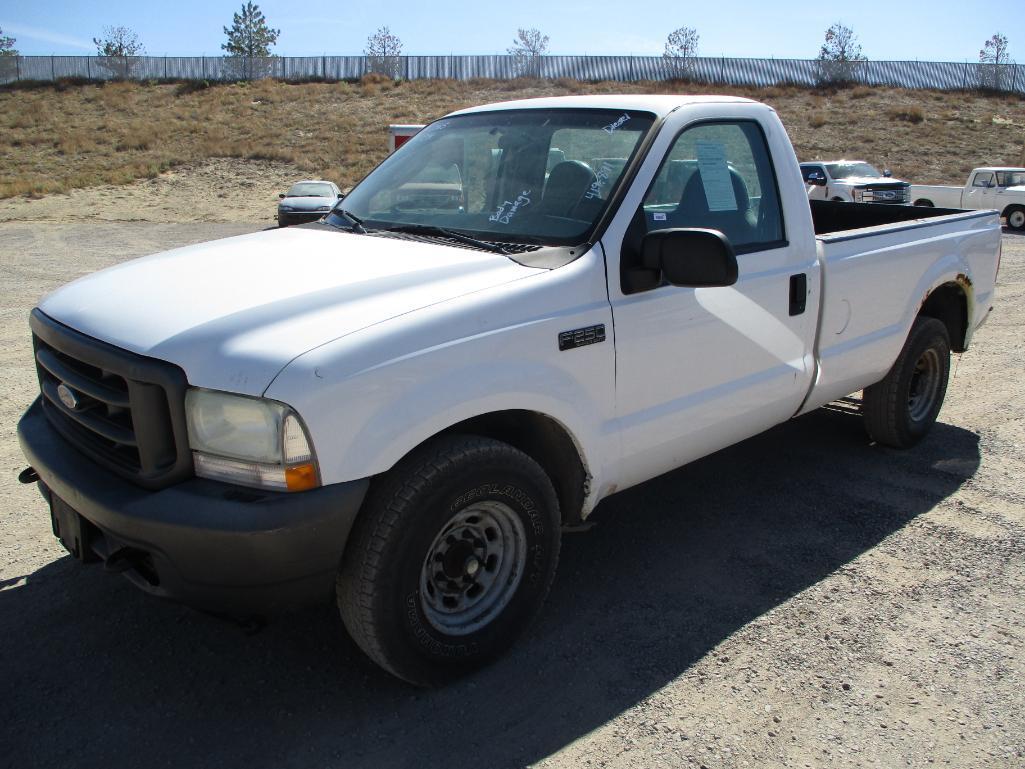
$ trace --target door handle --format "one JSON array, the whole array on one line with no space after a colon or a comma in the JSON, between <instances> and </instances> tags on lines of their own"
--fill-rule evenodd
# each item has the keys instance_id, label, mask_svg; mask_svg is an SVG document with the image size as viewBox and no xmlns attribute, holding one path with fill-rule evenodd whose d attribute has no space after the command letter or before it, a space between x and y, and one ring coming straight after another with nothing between
<instances>
[{"instance_id":1,"label":"door handle","mask_svg":"<svg viewBox=\"0 0 1025 769\"><path fill-rule=\"evenodd\" d=\"M804 272L790 276L789 307L789 316L795 316L804 313L806 309L807 301L807 276Z\"/></svg>"}]
</instances>

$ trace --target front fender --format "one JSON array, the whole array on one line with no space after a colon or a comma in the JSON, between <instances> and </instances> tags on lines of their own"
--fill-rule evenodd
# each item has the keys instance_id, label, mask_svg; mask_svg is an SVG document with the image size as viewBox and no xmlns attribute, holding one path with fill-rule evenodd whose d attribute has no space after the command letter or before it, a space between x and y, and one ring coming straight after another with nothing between
<instances>
[{"instance_id":1,"label":"front fender","mask_svg":"<svg viewBox=\"0 0 1025 769\"><path fill-rule=\"evenodd\" d=\"M618 458L617 432L607 428L614 416L614 351L611 314L598 257L584 258L532 280L518 282L436 305L342 338L300 356L281 372L265 395L292 405L308 425L324 483L335 483L377 475L390 469L407 453L431 437L464 420L498 411L525 410L540 413L563 425L573 439L589 474L598 481ZM558 333L599 324L607 326L606 341L560 352Z\"/></svg>"}]
</instances>

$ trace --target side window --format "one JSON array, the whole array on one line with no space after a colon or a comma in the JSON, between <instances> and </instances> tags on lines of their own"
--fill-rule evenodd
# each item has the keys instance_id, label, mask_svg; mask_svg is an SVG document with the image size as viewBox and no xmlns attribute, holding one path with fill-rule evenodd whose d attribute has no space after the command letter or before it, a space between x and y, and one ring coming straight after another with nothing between
<instances>
[{"instance_id":1,"label":"side window","mask_svg":"<svg viewBox=\"0 0 1025 769\"><path fill-rule=\"evenodd\" d=\"M785 245L784 227L776 180L764 134L755 121L700 123L684 130L674 142L625 234L621 258L621 285L625 294L656 288L662 283L661 272L641 265L641 242L647 233L657 230L680 228L704 228L722 231L738 255Z\"/></svg>"},{"instance_id":2,"label":"side window","mask_svg":"<svg viewBox=\"0 0 1025 769\"><path fill-rule=\"evenodd\" d=\"M974 187L988 188L988 187L992 186L993 176L994 175L990 172L976 174L973 184Z\"/></svg>"},{"instance_id":3,"label":"side window","mask_svg":"<svg viewBox=\"0 0 1025 769\"><path fill-rule=\"evenodd\" d=\"M643 226L641 234L660 229L693 227L715 229L724 233L739 254L779 245L784 240L783 223L776 182L764 136L757 123L750 121L699 124L684 131L676 140L665 159L642 205Z\"/></svg>"}]
</instances>

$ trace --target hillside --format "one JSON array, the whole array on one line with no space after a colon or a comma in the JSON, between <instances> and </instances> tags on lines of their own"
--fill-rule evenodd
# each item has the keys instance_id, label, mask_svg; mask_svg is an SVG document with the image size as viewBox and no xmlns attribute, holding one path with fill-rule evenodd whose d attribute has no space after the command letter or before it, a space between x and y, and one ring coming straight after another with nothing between
<instances>
[{"instance_id":1,"label":"hillside","mask_svg":"<svg viewBox=\"0 0 1025 769\"><path fill-rule=\"evenodd\" d=\"M796 88L741 89L660 83L497 81L392 81L371 78L360 82L291 85L272 81L194 89L187 85L116 84L49 87L0 91L0 197L34 196L155 177L176 166L201 164L214 157L274 161L285 168L284 176L323 176L347 187L359 179L387 153L387 124L424 122L457 108L488 102L545 95L620 92L724 92L766 101L778 110L802 159L837 157L863 158L918 183L961 183L968 170L983 164L1025 164L1025 101L1019 97L858 87L833 93Z\"/></svg>"}]
</instances>

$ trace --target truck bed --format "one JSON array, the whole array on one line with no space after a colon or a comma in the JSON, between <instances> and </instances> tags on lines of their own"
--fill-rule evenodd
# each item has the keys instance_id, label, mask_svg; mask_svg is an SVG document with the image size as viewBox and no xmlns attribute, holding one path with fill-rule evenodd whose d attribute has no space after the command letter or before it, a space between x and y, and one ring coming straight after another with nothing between
<instances>
[{"instance_id":1,"label":"truck bed","mask_svg":"<svg viewBox=\"0 0 1025 769\"><path fill-rule=\"evenodd\" d=\"M811 201L811 206L823 284L816 354L819 366L813 391L802 411L809 410L880 380L896 358L918 309L942 275L958 276L955 290L967 296L967 335L982 322L991 304L1000 235L1000 222L996 212L886 205Z\"/></svg>"},{"instance_id":2,"label":"truck bed","mask_svg":"<svg viewBox=\"0 0 1025 769\"><path fill-rule=\"evenodd\" d=\"M820 235L836 234L841 232L928 219L962 213L961 209L905 206L886 204L834 202L830 201L810 200L815 234Z\"/></svg>"}]
</instances>

